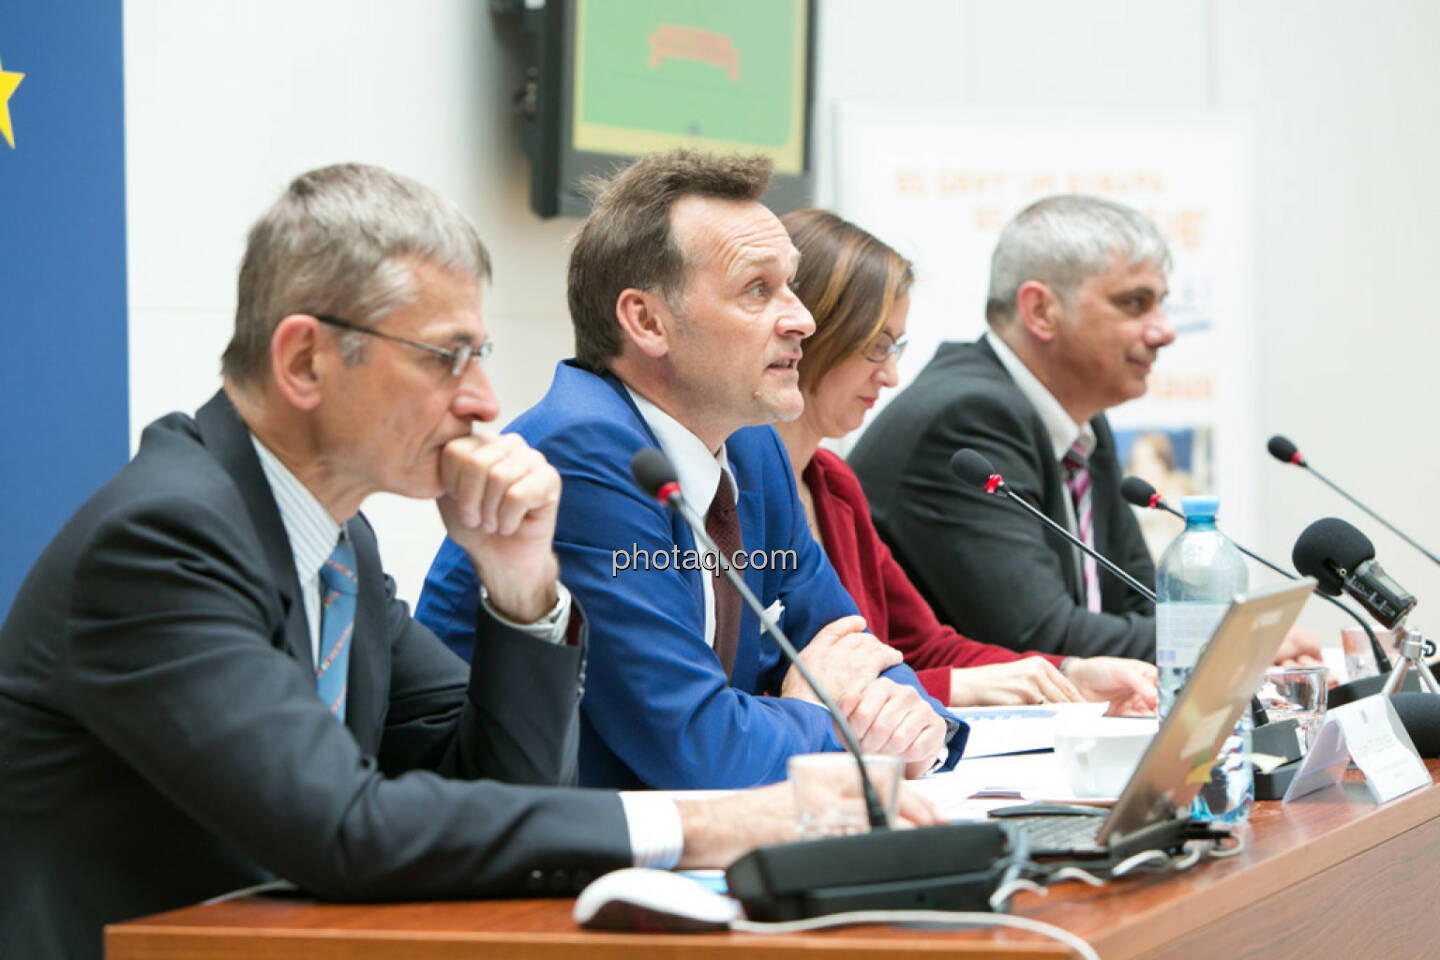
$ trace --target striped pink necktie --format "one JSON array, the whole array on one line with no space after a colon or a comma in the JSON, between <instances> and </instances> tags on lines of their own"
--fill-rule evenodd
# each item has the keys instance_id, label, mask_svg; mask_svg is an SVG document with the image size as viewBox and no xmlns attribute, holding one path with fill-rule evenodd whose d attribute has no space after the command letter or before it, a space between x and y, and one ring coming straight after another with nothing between
<instances>
[{"instance_id":1,"label":"striped pink necktie","mask_svg":"<svg viewBox=\"0 0 1440 960\"><path fill-rule=\"evenodd\" d=\"M1093 549L1095 545L1093 523L1091 479L1087 464L1088 455L1077 440L1065 454L1061 462L1066 474L1066 485L1071 495L1076 517L1079 538L1088 546ZM1081 559L1087 609L1094 613L1101 612L1101 602L1098 578L1098 568L1095 559L1087 554L1083 554Z\"/></svg>"}]
</instances>

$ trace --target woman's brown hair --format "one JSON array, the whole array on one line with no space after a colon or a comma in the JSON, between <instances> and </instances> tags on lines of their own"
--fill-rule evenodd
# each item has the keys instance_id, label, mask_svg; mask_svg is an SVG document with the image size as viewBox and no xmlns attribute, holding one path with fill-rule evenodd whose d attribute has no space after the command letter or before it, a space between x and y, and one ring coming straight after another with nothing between
<instances>
[{"instance_id":1,"label":"woman's brown hair","mask_svg":"<svg viewBox=\"0 0 1440 960\"><path fill-rule=\"evenodd\" d=\"M781 218L801 256L795 284L796 293L815 319L816 333L806 340L799 375L801 389L808 391L839 363L868 346L879 334L896 300L906 293L914 280L912 263L890 247L861 228L827 211L807 208L787 214Z\"/></svg>"}]
</instances>

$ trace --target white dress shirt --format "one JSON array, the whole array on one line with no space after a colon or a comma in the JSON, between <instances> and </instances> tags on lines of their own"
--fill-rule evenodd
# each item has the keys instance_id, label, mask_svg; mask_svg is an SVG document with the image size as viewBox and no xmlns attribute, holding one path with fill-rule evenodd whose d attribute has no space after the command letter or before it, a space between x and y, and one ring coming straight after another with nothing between
<instances>
[{"instance_id":1,"label":"white dress shirt","mask_svg":"<svg viewBox=\"0 0 1440 960\"><path fill-rule=\"evenodd\" d=\"M343 529L318 500L258 438L251 434L251 439L276 504L292 550L292 555L304 605L311 644L312 664L319 661L321 605L320 568L335 548Z\"/></svg>"}]
</instances>

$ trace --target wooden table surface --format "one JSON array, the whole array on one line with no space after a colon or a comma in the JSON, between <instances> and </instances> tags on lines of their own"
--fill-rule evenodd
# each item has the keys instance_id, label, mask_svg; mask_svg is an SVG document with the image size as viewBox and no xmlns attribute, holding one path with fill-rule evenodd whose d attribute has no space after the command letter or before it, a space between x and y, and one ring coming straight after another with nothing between
<instances>
[{"instance_id":1,"label":"wooden table surface","mask_svg":"<svg viewBox=\"0 0 1440 960\"><path fill-rule=\"evenodd\" d=\"M1066 882L1045 897L1020 892L1010 912L1052 923L1083 937L1105 958L1317 958L1420 957L1434 954L1440 933L1433 888L1440 870L1440 786L1432 785L1377 808L1353 770L1343 786L1322 791L1283 807L1279 802L1257 803L1240 856L1206 862L1183 875L1131 877L1100 890ZM1032 933L994 930L949 931L873 926L790 935L605 933L583 931L571 920L572 899L347 905L260 896L182 909L106 928L106 955L109 960L276 960L300 956L312 960L452 960L456 958L596 958L630 960L642 956L754 958L819 950L826 958L927 957L937 956L1055 958L1073 956L1066 947ZM1433 775L1440 763L1427 761Z\"/></svg>"}]
</instances>

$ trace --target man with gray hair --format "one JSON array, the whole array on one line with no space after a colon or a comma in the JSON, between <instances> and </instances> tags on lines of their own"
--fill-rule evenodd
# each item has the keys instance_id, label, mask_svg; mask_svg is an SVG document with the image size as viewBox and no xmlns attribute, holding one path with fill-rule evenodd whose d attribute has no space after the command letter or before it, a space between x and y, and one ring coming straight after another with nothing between
<instances>
[{"instance_id":1,"label":"man with gray hair","mask_svg":"<svg viewBox=\"0 0 1440 960\"><path fill-rule=\"evenodd\" d=\"M1144 583L1154 583L1154 567L1133 515L1119 494L1121 473L1104 411L1143 394L1151 365L1176 335L1162 308L1172 259L1154 224L1132 208L1100 198L1071 195L1044 198L1019 213L1003 230L993 254L986 313L989 329L976 343L944 343L916 380L892 401L868 428L849 458L870 500L875 525L939 617L970 637L1019 649L1076 657L1115 656L1154 660L1154 606L1023 512L956 481L948 464L954 451L968 446L988 457L1012 488Z\"/></svg>"},{"instance_id":2,"label":"man with gray hair","mask_svg":"<svg viewBox=\"0 0 1440 960\"><path fill-rule=\"evenodd\" d=\"M551 549L561 485L557 472L519 437L471 430L499 413L482 361L491 352L480 303L490 260L465 216L420 185L373 167L343 164L302 174L252 230L242 266L235 333L223 359L223 387L193 418L176 412L147 427L135 458L78 510L34 564L0 631L0 956L100 957L102 924L171 908L281 876L325 898L352 900L571 894L594 875L629 864L721 866L753 845L789 838L794 810L784 788L701 802L556 788L574 782L585 647ZM450 536L482 574L477 585L473 672L409 615L381 566L374 534L358 507L379 490L435 500ZM911 820L934 817L910 801Z\"/></svg>"}]
</instances>

